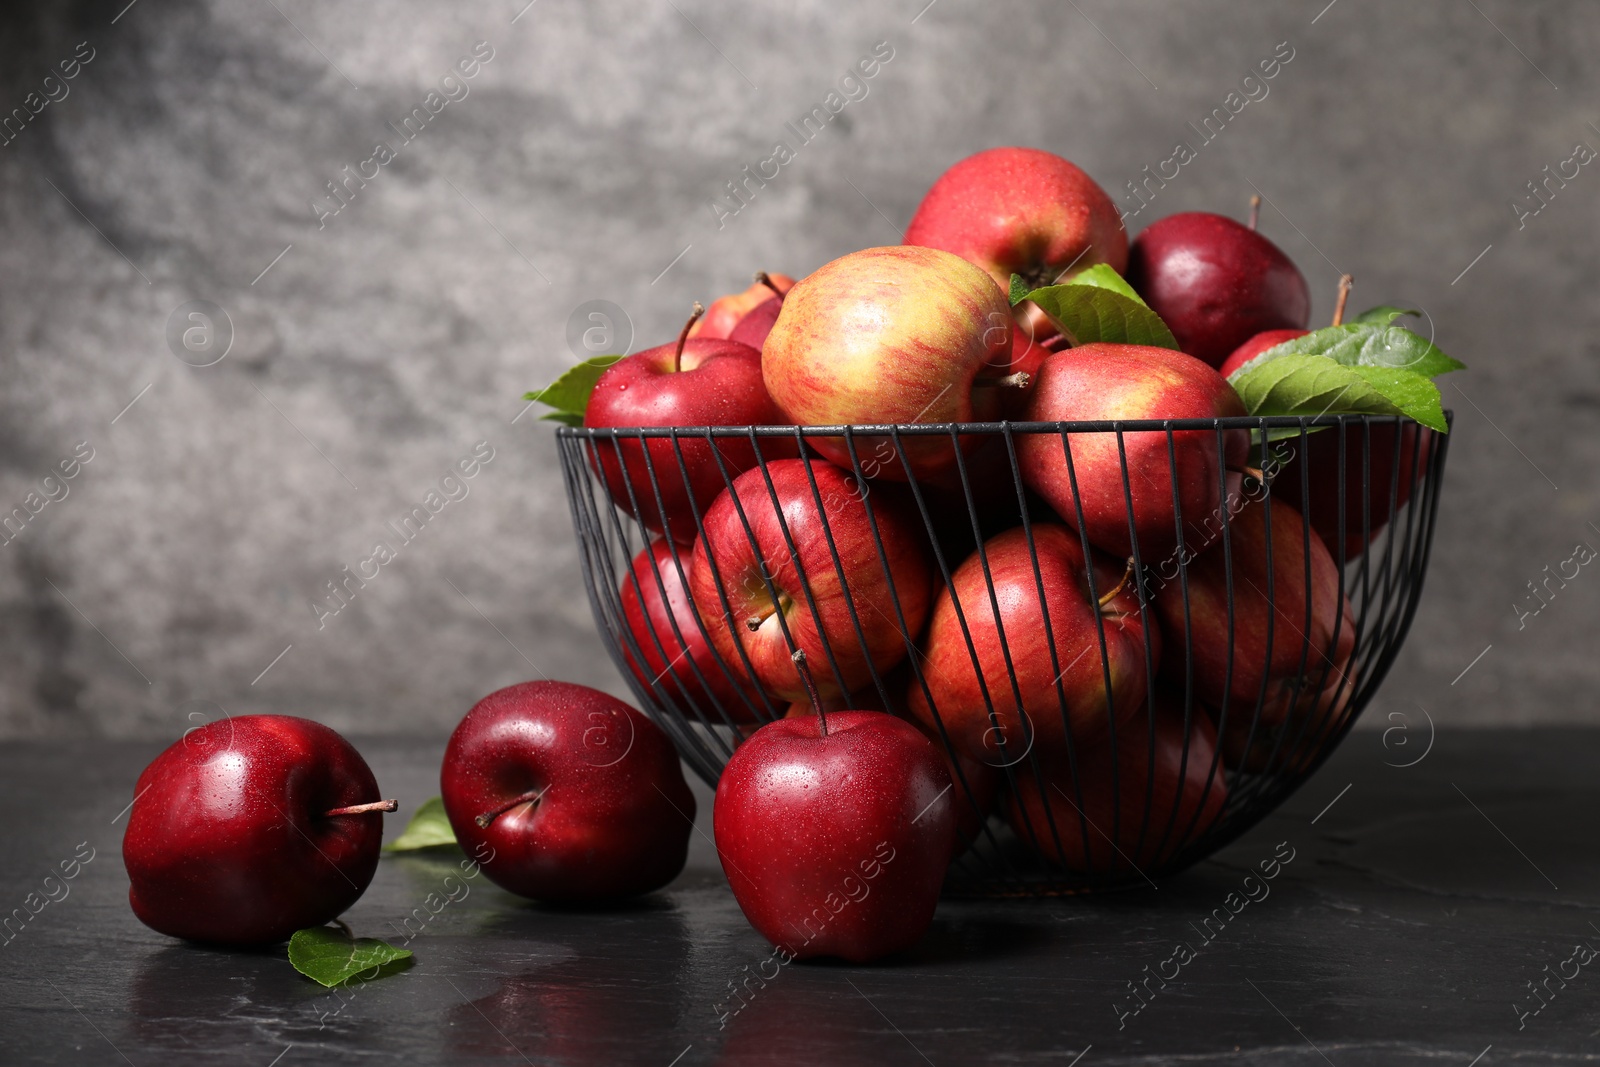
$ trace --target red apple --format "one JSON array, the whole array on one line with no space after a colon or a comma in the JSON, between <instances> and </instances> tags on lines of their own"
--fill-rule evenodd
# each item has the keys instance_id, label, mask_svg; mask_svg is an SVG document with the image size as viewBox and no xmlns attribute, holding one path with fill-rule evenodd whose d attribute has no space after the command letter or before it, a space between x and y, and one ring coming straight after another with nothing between
<instances>
[{"instance_id":1,"label":"red apple","mask_svg":"<svg viewBox=\"0 0 1600 1067\"><path fill-rule=\"evenodd\" d=\"M376 871L382 836L380 811L394 811L395 801L380 801L376 781L360 754L335 731L307 719L277 715L228 717L191 730L154 760L138 778L123 846L132 910L143 923L162 933L189 940L230 945L264 945L284 940L298 929L321 925L338 917L362 895Z\"/></svg>"},{"instance_id":2,"label":"red apple","mask_svg":"<svg viewBox=\"0 0 1600 1067\"><path fill-rule=\"evenodd\" d=\"M943 174L929 190L906 229L905 244L936 248L959 255L986 270L1003 291L1009 292L1011 274L1021 275L1031 288L1055 283L1064 272L1104 262L1120 273L1127 266L1128 238L1112 199L1085 173L1069 161L1044 150L1001 146L962 159Z\"/></svg>"},{"instance_id":3,"label":"red apple","mask_svg":"<svg viewBox=\"0 0 1600 1067\"><path fill-rule=\"evenodd\" d=\"M924 934L932 919L955 836L955 803L945 764L932 744L909 723L884 713L850 711L768 723L734 752L719 781L714 808L714 834L719 857L740 908L755 929L792 959L834 955L861 964L910 947Z\"/></svg>"},{"instance_id":4,"label":"red apple","mask_svg":"<svg viewBox=\"0 0 1600 1067\"><path fill-rule=\"evenodd\" d=\"M1163 218L1142 231L1129 250L1127 280L1169 327L1183 351L1217 368L1240 345L1262 331L1306 328L1311 306L1308 284L1290 259L1266 237L1231 219L1210 213L1186 212Z\"/></svg>"},{"instance_id":5,"label":"red apple","mask_svg":"<svg viewBox=\"0 0 1600 1067\"><path fill-rule=\"evenodd\" d=\"M1058 753L1043 765L1038 776L1023 773L1004 797L1005 816L1019 836L1046 858L1075 871L1100 875L1159 869L1215 823L1227 797L1222 766L1216 752L1215 730L1205 712L1196 704L1185 721L1183 701L1159 690L1154 702L1117 727L1114 746L1109 736L1077 749L1074 764Z\"/></svg>"},{"instance_id":6,"label":"red apple","mask_svg":"<svg viewBox=\"0 0 1600 1067\"><path fill-rule=\"evenodd\" d=\"M1350 660L1345 660L1322 677L1320 672L1312 674L1299 694L1291 688L1279 689L1263 707L1257 720L1253 704L1239 703L1231 705L1225 725L1216 709L1208 708L1208 714L1219 724L1224 762L1231 768L1259 774L1271 770L1282 774L1305 773L1324 748L1336 737L1350 713L1356 680L1349 673Z\"/></svg>"},{"instance_id":7,"label":"red apple","mask_svg":"<svg viewBox=\"0 0 1600 1067\"><path fill-rule=\"evenodd\" d=\"M1202 524L1221 505L1224 469L1242 466L1250 451L1248 430L1229 430L1220 435L1212 429L1172 431L1170 448L1166 431L1131 431L1120 435L1126 455L1126 476L1117 433L1087 432L1070 434L1075 494L1061 437L1050 434L1023 434L1018 439L1019 458L1025 483L1048 501L1070 526L1076 526L1078 505L1092 544L1123 557L1132 555L1136 533L1141 565L1158 563L1178 546L1179 509L1185 526ZM1030 421L1048 421L1213 418L1246 415L1243 402L1216 370L1183 353L1156 347L1096 343L1049 354L1040 366L1027 415ZM1132 495L1132 530L1126 501Z\"/></svg>"},{"instance_id":8,"label":"red apple","mask_svg":"<svg viewBox=\"0 0 1600 1067\"><path fill-rule=\"evenodd\" d=\"M1307 433L1302 454L1284 466L1274 483L1273 494L1299 508L1304 503L1302 483L1309 483L1309 515L1312 525L1332 551L1342 545L1344 560L1353 560L1365 551L1370 540L1377 540L1393 515L1408 502L1414 489L1426 476L1434 438L1415 422L1382 420L1366 427L1352 422L1343 428L1343 443L1339 426ZM1301 441L1291 437L1278 446L1298 447ZM1340 519L1340 485L1344 494L1343 523Z\"/></svg>"},{"instance_id":9,"label":"red apple","mask_svg":"<svg viewBox=\"0 0 1600 1067\"><path fill-rule=\"evenodd\" d=\"M1228 524L1227 536L1187 563L1186 578L1176 577L1162 586L1154 596L1167 638L1162 672L1180 687L1190 676L1196 698L1214 707L1230 701L1230 717L1251 715L1259 697L1267 708L1275 708L1296 689L1295 680L1327 678L1349 658L1355 642L1355 617L1340 585L1339 571L1317 533L1275 492L1264 501L1246 502Z\"/></svg>"},{"instance_id":10,"label":"red apple","mask_svg":"<svg viewBox=\"0 0 1600 1067\"><path fill-rule=\"evenodd\" d=\"M1229 378L1246 363L1269 349L1281 344L1307 335L1310 331L1303 329L1275 329L1257 333L1236 348L1221 364L1218 372L1225 378Z\"/></svg>"},{"instance_id":11,"label":"red apple","mask_svg":"<svg viewBox=\"0 0 1600 1067\"><path fill-rule=\"evenodd\" d=\"M623 617L640 655L624 642L623 653L635 677L647 690L662 689L682 714L712 724L740 724L766 721L766 706L759 692L740 680L744 675L736 663L718 664L686 584L693 557L679 552L665 539L656 539L635 557L630 573L622 580L620 594Z\"/></svg>"},{"instance_id":12,"label":"red apple","mask_svg":"<svg viewBox=\"0 0 1600 1067\"><path fill-rule=\"evenodd\" d=\"M753 309L777 294L784 294L796 283L792 277L778 273L757 272L755 279L750 286L740 292L719 297L710 304L703 319L691 326L689 336L693 338L720 339L729 338L737 324Z\"/></svg>"},{"instance_id":13,"label":"red apple","mask_svg":"<svg viewBox=\"0 0 1600 1067\"><path fill-rule=\"evenodd\" d=\"M682 773L678 755L663 731L635 709L595 689L563 682L541 681L517 684L488 695L470 710L450 737L441 772L441 798L458 841L496 884L516 894L548 901L597 901L641 894L665 886L684 868L696 804Z\"/></svg>"},{"instance_id":14,"label":"red apple","mask_svg":"<svg viewBox=\"0 0 1600 1067\"><path fill-rule=\"evenodd\" d=\"M1011 343L1011 318L1007 297L984 272L960 257L933 249L899 246L861 250L831 262L802 280L788 293L762 352L763 376L772 397L793 424L810 425L941 423L990 420L999 412L998 385ZM949 436L905 436L900 441L913 474L922 479L947 469L955 462ZM820 454L847 468L853 465L845 439L812 437L808 441ZM881 476L904 479L906 470L887 438L874 439L888 448L874 470ZM856 440L857 457L863 460L879 445L870 437Z\"/></svg>"},{"instance_id":15,"label":"red apple","mask_svg":"<svg viewBox=\"0 0 1600 1067\"><path fill-rule=\"evenodd\" d=\"M737 426L774 424L786 421L767 392L762 377L760 351L727 339L687 338L681 334L677 342L630 355L606 369L596 383L585 410L584 425L591 428ZM695 519L728 484L716 459L718 453L730 477L757 465L757 450L747 437L709 438L688 434L679 438L594 438L589 462L599 467L613 500L653 532L664 533L679 544L690 544L696 535ZM770 459L797 454L794 441L767 437L760 442L760 455Z\"/></svg>"},{"instance_id":16,"label":"red apple","mask_svg":"<svg viewBox=\"0 0 1600 1067\"><path fill-rule=\"evenodd\" d=\"M704 535L696 542L689 588L715 647L726 663L743 665L746 655L755 680L769 695L787 700L798 700L807 692L791 658L796 646L810 657L824 698L864 688L901 660L926 617L931 597L929 568L919 527L887 492L869 489L852 476L823 461L780 460L740 476L706 514ZM837 674L827 666L830 649L838 666ZM884 544L881 558L873 534Z\"/></svg>"},{"instance_id":17,"label":"red apple","mask_svg":"<svg viewBox=\"0 0 1600 1067\"><path fill-rule=\"evenodd\" d=\"M1124 718L1139 707L1147 691L1148 671L1160 658L1160 639L1153 617L1142 617L1137 592L1127 581L1126 563L1094 555L1095 592L1091 597L1080 535L1054 523L1032 526L1033 553L1025 529L1012 529L993 538L958 568L936 602L920 662L923 684L912 683L906 696L912 715L936 735L940 724L958 753L996 767L1016 764L1035 746L1052 752L1065 750L1069 728L1074 742L1103 733L1112 717ZM1150 663L1145 658L1147 623L1152 641Z\"/></svg>"}]
</instances>

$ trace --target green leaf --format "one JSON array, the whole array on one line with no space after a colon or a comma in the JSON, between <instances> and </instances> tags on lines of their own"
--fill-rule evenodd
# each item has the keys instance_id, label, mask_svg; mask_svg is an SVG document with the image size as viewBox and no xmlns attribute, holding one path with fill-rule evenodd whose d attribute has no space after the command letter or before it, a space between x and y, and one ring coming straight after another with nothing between
<instances>
[{"instance_id":1,"label":"green leaf","mask_svg":"<svg viewBox=\"0 0 1600 1067\"><path fill-rule=\"evenodd\" d=\"M1117 273L1107 265L1097 264L1077 274L1067 283L1039 288L1027 293L1025 298L1038 306L1078 345L1096 342L1108 342L1147 345L1177 350L1178 344L1167 326Z\"/></svg>"},{"instance_id":2,"label":"green leaf","mask_svg":"<svg viewBox=\"0 0 1600 1067\"><path fill-rule=\"evenodd\" d=\"M1010 304L1014 307L1019 303L1027 298L1029 290L1027 283L1020 275L1013 273L1010 278L1009 293Z\"/></svg>"},{"instance_id":3,"label":"green leaf","mask_svg":"<svg viewBox=\"0 0 1600 1067\"><path fill-rule=\"evenodd\" d=\"M384 852L409 851L456 844L456 839L446 814L440 797L434 797L425 801L415 812L403 833L392 842L382 847Z\"/></svg>"},{"instance_id":4,"label":"green leaf","mask_svg":"<svg viewBox=\"0 0 1600 1067\"><path fill-rule=\"evenodd\" d=\"M545 388L524 394L523 399L542 403L556 410L542 417L546 420L563 422L568 425L581 425L584 410L596 383L604 370L625 357L621 355L600 355L585 360L565 371Z\"/></svg>"},{"instance_id":5,"label":"green leaf","mask_svg":"<svg viewBox=\"0 0 1600 1067\"><path fill-rule=\"evenodd\" d=\"M1404 309L1388 306L1379 306L1370 309L1353 318L1346 320L1345 325L1358 325L1375 324L1381 326L1391 325L1396 319L1406 316L1419 316L1421 312L1414 309Z\"/></svg>"},{"instance_id":6,"label":"green leaf","mask_svg":"<svg viewBox=\"0 0 1600 1067\"><path fill-rule=\"evenodd\" d=\"M1349 366L1321 354L1287 353L1266 361L1252 360L1229 379L1251 415L1314 416L1324 414L1359 414L1404 415L1441 432L1447 432L1438 389L1427 377L1409 370L1367 365Z\"/></svg>"},{"instance_id":7,"label":"green leaf","mask_svg":"<svg viewBox=\"0 0 1600 1067\"><path fill-rule=\"evenodd\" d=\"M402 969L387 966L412 957L411 951L394 947L378 939L365 938L353 939L340 929L326 926L299 930L290 938L287 957L296 970L326 987L338 986L358 977L365 981Z\"/></svg>"},{"instance_id":8,"label":"green leaf","mask_svg":"<svg viewBox=\"0 0 1600 1067\"><path fill-rule=\"evenodd\" d=\"M1294 355L1321 355L1345 366L1407 371L1428 379L1465 367L1462 363L1445 354L1428 340L1405 328L1392 325L1382 317L1397 309L1379 308L1362 316L1375 316L1374 321L1350 323L1318 330L1267 349L1242 366L1229 377L1235 382L1241 375L1282 357Z\"/></svg>"}]
</instances>

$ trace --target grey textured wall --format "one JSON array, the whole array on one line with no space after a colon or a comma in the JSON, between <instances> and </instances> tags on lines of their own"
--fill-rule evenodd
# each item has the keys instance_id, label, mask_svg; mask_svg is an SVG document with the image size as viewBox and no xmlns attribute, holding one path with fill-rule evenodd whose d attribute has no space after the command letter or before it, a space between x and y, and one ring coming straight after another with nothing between
<instances>
[{"instance_id":1,"label":"grey textured wall","mask_svg":"<svg viewBox=\"0 0 1600 1067\"><path fill-rule=\"evenodd\" d=\"M720 4L703 0L367 3L35 0L0 13L0 110L65 89L0 150L0 511L19 506L82 441L93 455L0 553L0 730L9 735L175 734L199 700L240 711L292 711L355 730L446 729L487 690L543 672L624 691L595 636L580 580L550 432L517 399L570 361L568 318L584 300L607 299L625 308L643 344L668 339L691 301L742 286L756 267L801 274L860 245L893 243L927 185L954 159L993 144L1037 144L1071 157L1114 193L1157 161L1283 40L1295 58L1138 218L1200 208L1242 214L1253 184L1269 201L1262 224L1308 274L1324 320L1340 269L1357 276L1356 300L1424 307L1444 348L1471 366L1445 389L1457 426L1428 590L1409 642L1367 723L1423 705L1440 725L1598 718L1600 578L1590 567L1522 625L1512 605L1581 539L1599 547L1596 226L1600 171L1588 165L1537 214L1518 219L1512 199L1582 142L1600 148L1599 15L1592 4L1301 2L980 3ZM895 52L876 78L747 208L719 223L708 202L880 40ZM482 440L494 457L345 610L320 622L309 603ZM341 167L358 165L480 40L494 55L336 216L312 209ZM226 308L235 336L222 362L197 368L175 358L167 337L175 308L200 298ZM82 42L94 55L69 82L43 82Z\"/></svg>"}]
</instances>

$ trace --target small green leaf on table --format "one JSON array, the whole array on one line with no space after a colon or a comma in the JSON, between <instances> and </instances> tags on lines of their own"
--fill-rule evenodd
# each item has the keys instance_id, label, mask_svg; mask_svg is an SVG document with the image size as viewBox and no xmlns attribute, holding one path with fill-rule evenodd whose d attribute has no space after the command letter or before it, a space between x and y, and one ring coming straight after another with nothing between
<instances>
[{"instance_id":1,"label":"small green leaf on table","mask_svg":"<svg viewBox=\"0 0 1600 1067\"><path fill-rule=\"evenodd\" d=\"M1067 283L1038 288L1027 293L1023 298L1035 304L1077 345L1099 342L1134 344L1176 349L1178 345L1170 330L1155 312L1150 309L1126 281L1106 264L1097 264L1078 273Z\"/></svg>"},{"instance_id":2,"label":"small green leaf on table","mask_svg":"<svg viewBox=\"0 0 1600 1067\"><path fill-rule=\"evenodd\" d=\"M540 417L544 420L561 422L570 426L580 426L589 397L604 370L625 357L621 355L600 355L585 360L565 371L545 388L524 394L523 399L542 403L554 409Z\"/></svg>"},{"instance_id":3,"label":"small green leaf on table","mask_svg":"<svg viewBox=\"0 0 1600 1067\"><path fill-rule=\"evenodd\" d=\"M382 848L384 852L412 851L456 844L456 839L439 796L427 800L418 808L401 835Z\"/></svg>"},{"instance_id":4,"label":"small green leaf on table","mask_svg":"<svg viewBox=\"0 0 1600 1067\"><path fill-rule=\"evenodd\" d=\"M395 965L413 956L410 950L396 948L381 940L368 938L352 938L345 932L334 927L323 926L295 931L288 944L288 959L297 971L326 987L340 986L355 978L366 981L392 973L410 964Z\"/></svg>"}]
</instances>

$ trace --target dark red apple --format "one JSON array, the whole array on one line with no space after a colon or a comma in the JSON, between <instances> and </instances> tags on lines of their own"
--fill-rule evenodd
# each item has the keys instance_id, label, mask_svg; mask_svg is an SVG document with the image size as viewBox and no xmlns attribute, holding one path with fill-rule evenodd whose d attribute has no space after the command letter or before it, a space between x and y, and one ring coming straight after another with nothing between
<instances>
[{"instance_id":1,"label":"dark red apple","mask_svg":"<svg viewBox=\"0 0 1600 1067\"><path fill-rule=\"evenodd\" d=\"M1306 328L1312 303L1306 280L1286 255L1266 237L1232 219L1210 213L1188 212L1162 218L1142 231L1129 250L1127 280L1171 329L1182 350L1216 368L1240 345L1262 331Z\"/></svg>"},{"instance_id":2,"label":"dark red apple","mask_svg":"<svg viewBox=\"0 0 1600 1067\"><path fill-rule=\"evenodd\" d=\"M1080 504L1091 543L1124 558L1132 554L1136 533L1142 564L1153 565L1170 556L1178 544L1179 508L1185 528L1201 526L1223 501L1224 468L1240 468L1250 453L1247 429L1225 430L1198 429L1172 431L1171 455L1166 431L1126 431L1120 436L1126 455L1126 474L1116 432L1087 432L1070 434L1076 493L1071 480L1061 436L1050 434L1022 434L1017 441L1023 479L1073 527ZM1031 421L1045 421L1214 418L1246 415L1243 403L1221 374L1193 357L1165 348L1097 343L1052 353L1042 361L1027 415ZM1132 495L1132 530L1126 501Z\"/></svg>"},{"instance_id":3,"label":"dark red apple","mask_svg":"<svg viewBox=\"0 0 1600 1067\"><path fill-rule=\"evenodd\" d=\"M1229 699L1230 717L1252 715L1259 697L1270 710L1289 697L1301 678L1314 685L1337 670L1349 658L1355 642L1355 618L1340 585L1339 571L1319 536L1275 491L1264 501L1246 502L1229 522L1226 536L1187 563L1186 576L1166 582L1154 596L1166 639L1162 673L1180 688L1191 675L1194 694L1207 705L1220 706Z\"/></svg>"},{"instance_id":4,"label":"dark red apple","mask_svg":"<svg viewBox=\"0 0 1600 1067\"><path fill-rule=\"evenodd\" d=\"M1342 728L1351 711L1355 680L1349 673L1349 659L1328 670L1325 679L1319 672L1308 677L1301 692L1280 688L1272 700L1266 703L1257 718L1253 704L1237 703L1230 707L1226 723L1221 722L1218 710L1208 708L1208 713L1219 726L1224 761L1230 768L1252 772L1303 773Z\"/></svg>"},{"instance_id":5,"label":"dark red apple","mask_svg":"<svg viewBox=\"0 0 1600 1067\"><path fill-rule=\"evenodd\" d=\"M1043 762L1038 776L1023 772L1004 797L1005 816L1019 836L1045 857L1074 871L1104 875L1158 869L1212 825L1223 807L1227 793L1213 725L1201 707L1195 704L1186 724L1182 700L1159 690L1154 702L1117 727L1114 746L1109 735L1076 750L1075 768L1062 752Z\"/></svg>"},{"instance_id":6,"label":"dark red apple","mask_svg":"<svg viewBox=\"0 0 1600 1067\"><path fill-rule=\"evenodd\" d=\"M1312 525L1333 552L1343 545L1343 558L1349 562L1365 552L1370 540L1377 540L1393 515L1408 502L1414 489L1427 476L1434 436L1412 421L1378 420L1365 427L1355 421L1344 426L1342 444L1340 427L1329 427L1306 435L1302 454L1284 466L1274 483L1273 494L1299 508L1304 502L1302 483L1309 483L1309 514ZM1298 447L1302 442L1292 437L1278 446ZM1340 485L1344 494L1343 523L1340 519Z\"/></svg>"},{"instance_id":7,"label":"dark red apple","mask_svg":"<svg viewBox=\"0 0 1600 1067\"><path fill-rule=\"evenodd\" d=\"M518 895L549 901L590 902L642 894L666 885L683 869L696 806L675 750L663 731L635 709L595 689L563 682L541 681L516 684L488 695L471 709L450 737L441 772L442 801L458 841L496 884Z\"/></svg>"},{"instance_id":8,"label":"dark red apple","mask_svg":"<svg viewBox=\"0 0 1600 1067\"><path fill-rule=\"evenodd\" d=\"M768 708L757 690L742 681L742 672L736 664L719 665L687 588L687 575L693 562L690 553L677 551L666 539L656 539L635 557L630 573L622 580L620 594L623 617L640 655L624 642L623 653L636 679L649 690L660 689L679 706L681 712L711 724L738 724L766 721Z\"/></svg>"},{"instance_id":9,"label":"dark red apple","mask_svg":"<svg viewBox=\"0 0 1600 1067\"><path fill-rule=\"evenodd\" d=\"M1031 551L1026 530L1013 529L992 538L958 568L936 602L919 664L924 685L912 683L906 696L912 714L931 733L938 735L940 724L959 754L998 767L1018 763L1035 746L1052 752L1065 750L1069 729L1075 742L1104 733L1111 718L1129 716L1144 701L1149 673L1160 658L1160 636L1153 617L1142 617L1137 592L1127 580L1127 563L1094 555L1095 591L1091 597L1080 536L1056 524L1033 525ZM1146 624L1152 641L1150 661L1146 663Z\"/></svg>"},{"instance_id":10,"label":"dark red apple","mask_svg":"<svg viewBox=\"0 0 1600 1067\"><path fill-rule=\"evenodd\" d=\"M924 934L932 919L955 836L955 800L943 759L930 742L911 724L884 713L850 711L772 722L736 749L719 780L714 807L714 834L719 857L740 908L756 930L791 958L835 956L861 964L910 947Z\"/></svg>"},{"instance_id":11,"label":"dark red apple","mask_svg":"<svg viewBox=\"0 0 1600 1067\"><path fill-rule=\"evenodd\" d=\"M999 147L980 152L955 163L931 186L906 229L905 244L936 248L959 255L986 270L1004 292L1009 292L1011 274L1021 275L1032 288L1055 283L1064 271L1105 263L1122 273L1127 260L1128 238L1115 205L1097 183L1071 162L1043 150L1019 147Z\"/></svg>"},{"instance_id":12,"label":"dark red apple","mask_svg":"<svg viewBox=\"0 0 1600 1067\"><path fill-rule=\"evenodd\" d=\"M277 715L228 717L191 730L154 760L137 779L122 852L130 880L129 900L138 919L157 931L187 940L230 945L262 945L284 940L298 929L321 925L338 917L360 897L375 874L382 837L381 811L394 811L395 801L381 801L373 774L356 750L335 731L307 719Z\"/></svg>"},{"instance_id":13,"label":"dark red apple","mask_svg":"<svg viewBox=\"0 0 1600 1067\"><path fill-rule=\"evenodd\" d=\"M584 426L592 428L743 426L779 423L786 421L768 394L762 377L760 352L736 341L680 336L677 342L628 356L603 371L585 408ZM599 468L614 501L653 532L665 534L681 545L691 543L696 535L695 519L728 484L716 459L718 453L730 477L757 465L757 450L748 437L708 437L688 435L678 438L593 438L590 464ZM796 455L795 442L781 438L763 438L760 444L761 457L772 458Z\"/></svg>"},{"instance_id":14,"label":"dark red apple","mask_svg":"<svg viewBox=\"0 0 1600 1067\"><path fill-rule=\"evenodd\" d=\"M929 567L920 528L889 493L867 487L853 476L823 461L781 460L742 474L705 514L705 532L695 545L689 588L717 651L727 663L743 665L747 655L753 678L771 696L793 701L807 692L791 658L796 647L808 654L824 698L864 688L903 658L925 620L931 598ZM828 665L829 649L838 665L837 675Z\"/></svg>"}]
</instances>

